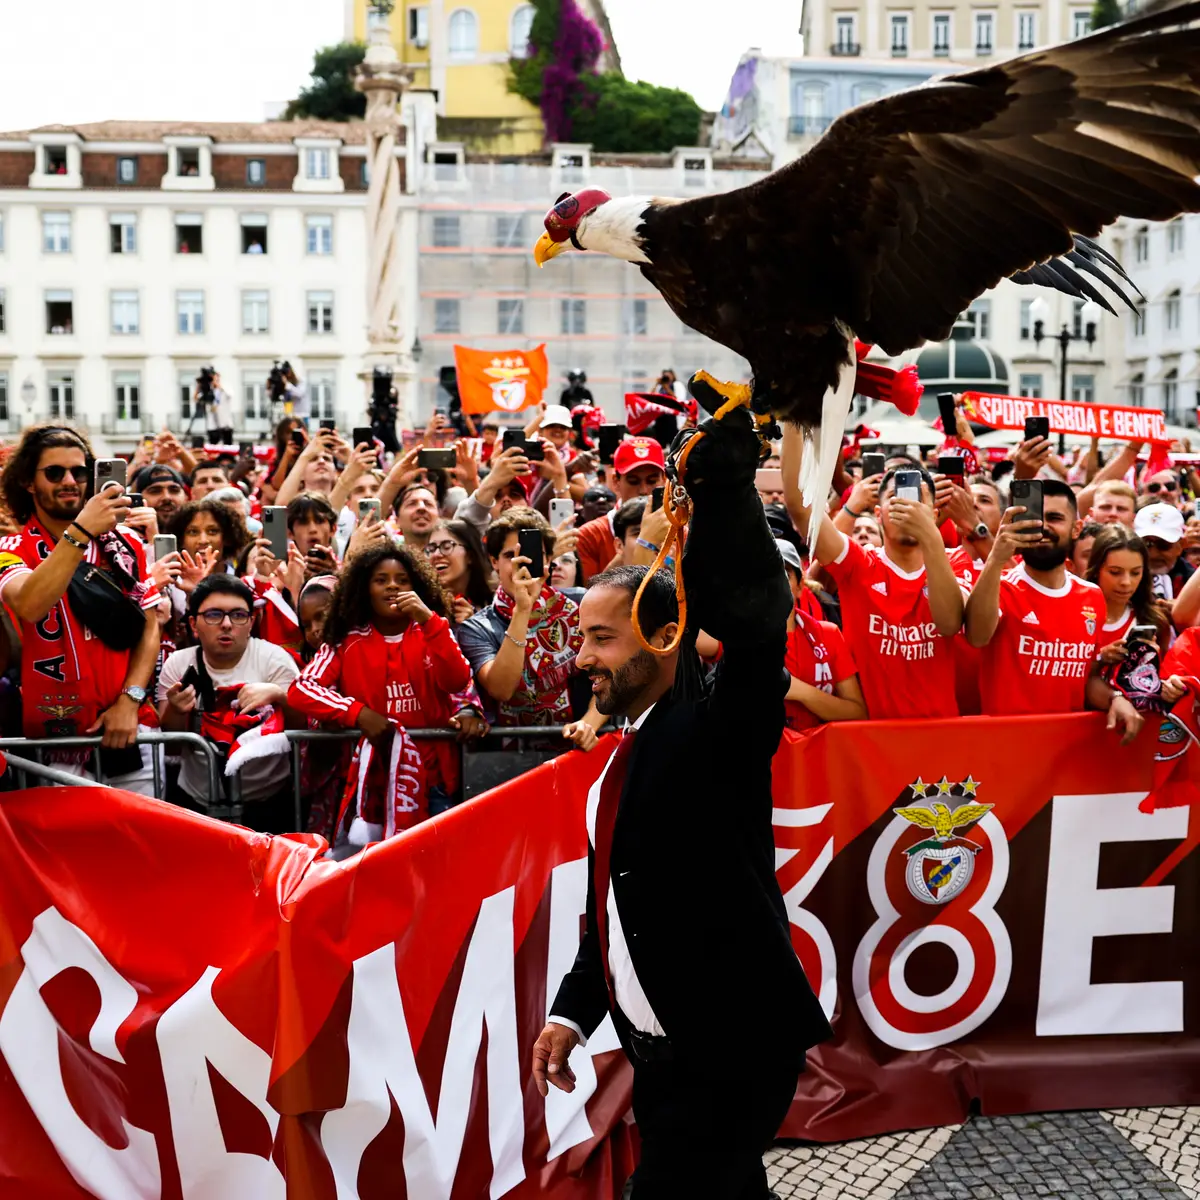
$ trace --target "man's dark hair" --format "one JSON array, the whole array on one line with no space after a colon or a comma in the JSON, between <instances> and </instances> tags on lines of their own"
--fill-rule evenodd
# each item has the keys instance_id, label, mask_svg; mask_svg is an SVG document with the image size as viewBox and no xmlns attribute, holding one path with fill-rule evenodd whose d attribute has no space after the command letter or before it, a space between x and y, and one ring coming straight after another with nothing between
<instances>
[{"instance_id":1,"label":"man's dark hair","mask_svg":"<svg viewBox=\"0 0 1200 1200\"><path fill-rule=\"evenodd\" d=\"M884 475L880 483L878 495L882 501L898 471L905 471L914 470L919 472L923 485L928 488L931 500L936 496L936 484L931 474L924 468L916 464L912 464L890 469Z\"/></svg>"},{"instance_id":2,"label":"man's dark hair","mask_svg":"<svg viewBox=\"0 0 1200 1200\"><path fill-rule=\"evenodd\" d=\"M242 515L222 502L206 497L198 501L190 501L182 506L172 521L168 532L174 534L181 550L187 528L198 513L210 514L222 532L222 558L232 561L250 540Z\"/></svg>"},{"instance_id":3,"label":"man's dark hair","mask_svg":"<svg viewBox=\"0 0 1200 1200\"><path fill-rule=\"evenodd\" d=\"M390 543L352 556L347 561L334 591L324 633L324 642L329 645L339 645L352 630L369 626L372 622L372 609L370 595L370 579L379 564L387 560L399 561L407 573L417 596L435 614L449 619L453 606L453 600L424 555L405 545Z\"/></svg>"},{"instance_id":4,"label":"man's dark hair","mask_svg":"<svg viewBox=\"0 0 1200 1200\"><path fill-rule=\"evenodd\" d=\"M236 576L227 574L206 575L196 586L188 599L188 614L194 618L199 615L203 603L212 595L231 595L242 599L253 617L255 596L253 590L241 579Z\"/></svg>"},{"instance_id":5,"label":"man's dark hair","mask_svg":"<svg viewBox=\"0 0 1200 1200\"><path fill-rule=\"evenodd\" d=\"M1077 503L1076 494L1066 482L1056 479L1042 481L1042 487L1043 497L1060 497L1067 500L1072 511L1077 511Z\"/></svg>"},{"instance_id":6,"label":"man's dark hair","mask_svg":"<svg viewBox=\"0 0 1200 1200\"><path fill-rule=\"evenodd\" d=\"M297 521L323 521L335 527L337 523L337 516L328 500L323 494L315 492L305 492L295 497L287 506L287 524L289 531Z\"/></svg>"},{"instance_id":7,"label":"man's dark hair","mask_svg":"<svg viewBox=\"0 0 1200 1200\"><path fill-rule=\"evenodd\" d=\"M424 491L430 493L435 498L435 505L440 512L443 496L439 496L436 481L428 483L414 482L404 487L396 497L393 506L394 513L398 515L403 504L408 495L416 491Z\"/></svg>"},{"instance_id":8,"label":"man's dark hair","mask_svg":"<svg viewBox=\"0 0 1200 1200\"><path fill-rule=\"evenodd\" d=\"M201 471L208 470L219 470L222 474L226 482L230 482L230 470L228 466L218 461L213 462L201 462L194 469L188 479L188 483L189 487L194 485L197 476Z\"/></svg>"},{"instance_id":9,"label":"man's dark hair","mask_svg":"<svg viewBox=\"0 0 1200 1200\"><path fill-rule=\"evenodd\" d=\"M619 541L624 542L626 534L632 526L640 526L647 506L647 497L638 497L623 503L613 515L613 529L615 536Z\"/></svg>"},{"instance_id":10,"label":"man's dark hair","mask_svg":"<svg viewBox=\"0 0 1200 1200\"><path fill-rule=\"evenodd\" d=\"M649 636L670 623L678 622L679 614L675 576L664 569L660 569L652 574L640 601L638 615L640 626L644 635ZM631 604L643 580L651 571L650 566L616 566L593 577L588 584L589 591L604 587L615 588L627 592Z\"/></svg>"},{"instance_id":11,"label":"man's dark hair","mask_svg":"<svg viewBox=\"0 0 1200 1200\"><path fill-rule=\"evenodd\" d=\"M1100 534L1107 526L1095 521L1086 521L1081 527L1075 542L1089 537L1094 538Z\"/></svg>"},{"instance_id":12,"label":"man's dark hair","mask_svg":"<svg viewBox=\"0 0 1200 1200\"><path fill-rule=\"evenodd\" d=\"M992 477L994 482L998 483L1007 475L1015 471L1015 464L1010 460L1004 460L994 465L992 469Z\"/></svg>"},{"instance_id":13,"label":"man's dark hair","mask_svg":"<svg viewBox=\"0 0 1200 1200\"><path fill-rule=\"evenodd\" d=\"M16 448L6 462L0 482L4 500L17 522L23 525L34 515L34 501L28 489L33 485L42 452L50 448L69 448L82 450L90 478L81 486L81 493L85 499L90 497L93 484L91 477L94 455L86 435L72 428L52 423L26 428Z\"/></svg>"},{"instance_id":14,"label":"man's dark hair","mask_svg":"<svg viewBox=\"0 0 1200 1200\"><path fill-rule=\"evenodd\" d=\"M541 514L526 506L515 506L491 523L485 534L485 547L490 558L499 558L509 535L524 529L537 529L542 532L544 551L547 558L552 558L556 536L548 522Z\"/></svg>"}]
</instances>

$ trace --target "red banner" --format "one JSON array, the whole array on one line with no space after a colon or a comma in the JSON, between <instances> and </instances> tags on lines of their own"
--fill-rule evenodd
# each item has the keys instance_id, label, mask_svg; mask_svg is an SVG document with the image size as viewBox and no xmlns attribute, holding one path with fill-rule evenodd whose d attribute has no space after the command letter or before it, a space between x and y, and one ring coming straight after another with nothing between
<instances>
[{"instance_id":1,"label":"red banner","mask_svg":"<svg viewBox=\"0 0 1200 1200\"><path fill-rule=\"evenodd\" d=\"M599 1200L619 1195L636 1143L626 1118L631 1077L608 1021L573 1058L578 1090L540 1100L527 1074L529 1048L575 952L586 889L585 793L605 754L567 756L342 865L323 862L316 839L263 837L131 795L97 789L37 789L0 796L0 1175L18 1196L341 1200L352 1196L460 1200L499 1196ZM782 745L775 769L777 866L798 953L835 1026L835 1040L814 1050L783 1133L828 1141L963 1119L975 1097L986 1113L1200 1102L1200 964L1197 959L1200 819L1187 807L1140 813L1156 755L1179 751L1150 728L1127 750L1091 716L832 725Z\"/></svg>"},{"instance_id":2,"label":"red banner","mask_svg":"<svg viewBox=\"0 0 1200 1200\"><path fill-rule=\"evenodd\" d=\"M964 394L966 415L969 420L997 429L1024 430L1026 417L1048 417L1050 424L1050 432L1169 445L1172 440L1167 431L1163 412L1159 410L1094 403L1006 396L969 392Z\"/></svg>"}]
</instances>

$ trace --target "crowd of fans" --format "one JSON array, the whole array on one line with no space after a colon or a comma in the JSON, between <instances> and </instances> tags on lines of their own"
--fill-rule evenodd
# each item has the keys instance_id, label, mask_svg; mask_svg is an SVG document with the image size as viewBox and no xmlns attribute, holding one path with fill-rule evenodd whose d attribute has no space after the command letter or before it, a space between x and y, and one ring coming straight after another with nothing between
<instances>
[{"instance_id":1,"label":"crowd of fans","mask_svg":"<svg viewBox=\"0 0 1200 1200\"><path fill-rule=\"evenodd\" d=\"M164 799L201 810L230 800L234 777L245 823L267 833L294 830L297 784L305 828L325 835L339 858L453 805L463 794L458 747L418 732L449 729L464 743L513 727L548 727L540 748L591 750L605 721L577 664L580 601L589 580L612 566L652 565L667 537L664 447L652 437L624 437L605 463L566 406L544 405L516 440L485 420L481 438L455 440L437 413L414 445L395 453L287 418L268 453L189 450L169 431L139 447L128 463L126 489L93 490L93 451L84 433L59 425L31 427L7 454L1 486L7 526L0 543L0 610L5 628L2 733L39 739L99 735L104 778L147 794L159 777ZM758 487L796 603L788 627L787 737L829 721L1104 711L1125 741L1135 737L1147 709L1182 697L1200 622L1200 476L1185 466L1144 467L1133 444L1103 460L1096 444L1063 460L1044 437L1024 440L1001 462L983 465L963 419L940 453L963 458L965 470L938 472L939 455L864 456L848 444L818 521L799 490L802 437L790 429L758 474ZM205 756L188 747L168 747L157 772L141 732L199 733L218 753L225 795L215 796ZM349 731L357 737L304 741L296 780L286 730ZM90 748L54 748L50 761L79 775L94 769ZM1022 480L1040 480L1040 520L1013 499ZM701 633L696 646L709 669L719 669L721 646ZM274 528L286 522L286 554Z\"/></svg>"}]
</instances>

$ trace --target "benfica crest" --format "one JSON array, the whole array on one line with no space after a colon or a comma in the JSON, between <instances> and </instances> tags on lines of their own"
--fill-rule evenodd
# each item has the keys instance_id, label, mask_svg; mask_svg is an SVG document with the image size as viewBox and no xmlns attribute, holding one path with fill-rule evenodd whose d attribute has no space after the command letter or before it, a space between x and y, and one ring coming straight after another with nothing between
<instances>
[{"instance_id":1,"label":"benfica crest","mask_svg":"<svg viewBox=\"0 0 1200 1200\"><path fill-rule=\"evenodd\" d=\"M981 847L976 843L955 833L977 821L994 806L974 801L979 783L969 776L967 780L953 785L945 777L936 784L926 785L920 778L911 786L914 796L924 801L930 789L935 789L933 799L892 810L921 830L929 831L927 836L902 850L908 857L905 878L911 894L922 903L933 905L944 904L962 891L973 876L975 856Z\"/></svg>"}]
</instances>

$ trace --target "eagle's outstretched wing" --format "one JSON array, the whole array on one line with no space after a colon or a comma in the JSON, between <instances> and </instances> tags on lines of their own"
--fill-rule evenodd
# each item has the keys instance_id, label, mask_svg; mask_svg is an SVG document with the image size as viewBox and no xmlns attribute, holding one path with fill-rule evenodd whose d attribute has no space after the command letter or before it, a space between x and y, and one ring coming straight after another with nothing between
<instances>
[{"instance_id":1,"label":"eagle's outstretched wing","mask_svg":"<svg viewBox=\"0 0 1200 1200\"><path fill-rule=\"evenodd\" d=\"M953 810L951 817L953 829L959 829L979 819L992 809L992 804L964 804Z\"/></svg>"},{"instance_id":2,"label":"eagle's outstretched wing","mask_svg":"<svg viewBox=\"0 0 1200 1200\"><path fill-rule=\"evenodd\" d=\"M917 807L902 807L893 810L895 814L903 817L918 827L932 829L936 828L937 819L934 813L925 808Z\"/></svg>"},{"instance_id":3,"label":"eagle's outstretched wing","mask_svg":"<svg viewBox=\"0 0 1200 1200\"><path fill-rule=\"evenodd\" d=\"M1200 0L1189 2L989 67L940 78L855 108L841 116L805 156L748 187L667 206L654 216L654 235L669 252L646 273L695 320L684 283L710 300L707 333L753 358L754 321L734 330L722 316L740 294L784 306L790 330L840 321L890 355L948 335L956 318L976 297L1008 276L1088 296L1084 276L1112 277L1111 263L1088 241L1119 216L1160 221L1200 206ZM672 278L677 261L687 261L694 279ZM706 263L696 264L694 251L696 243L706 246Z\"/></svg>"}]
</instances>

